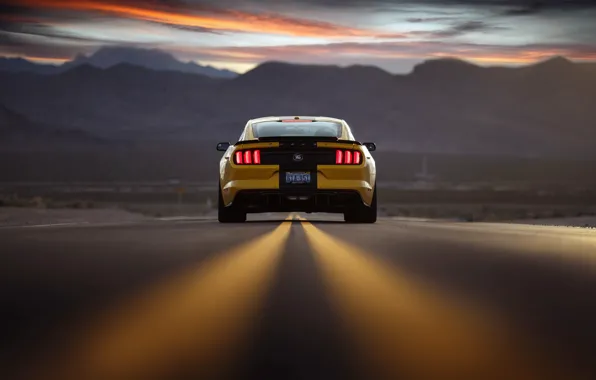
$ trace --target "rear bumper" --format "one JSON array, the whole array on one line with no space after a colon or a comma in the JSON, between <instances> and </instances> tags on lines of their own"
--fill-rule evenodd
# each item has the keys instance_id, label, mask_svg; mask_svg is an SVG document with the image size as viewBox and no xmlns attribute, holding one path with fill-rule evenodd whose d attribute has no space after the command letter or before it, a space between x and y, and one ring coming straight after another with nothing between
<instances>
[{"instance_id":1,"label":"rear bumper","mask_svg":"<svg viewBox=\"0 0 596 380\"><path fill-rule=\"evenodd\" d=\"M249 213L272 212L289 212L293 211L314 212L343 213L348 208L355 206L362 205L363 201L358 191L354 190L329 190L303 191L297 191L273 189L262 189L258 190L242 190L237 192L232 205Z\"/></svg>"},{"instance_id":2,"label":"rear bumper","mask_svg":"<svg viewBox=\"0 0 596 380\"><path fill-rule=\"evenodd\" d=\"M312 188L304 191L305 195L314 193L327 194L327 192L335 193L354 192L359 195L360 201L366 205L370 205L374 189L368 181L364 180L365 172L360 168L355 168L351 170L344 170L338 173L333 172L330 174L336 174L335 178L323 171L319 170L316 179L316 188ZM294 190L286 188L280 188L279 171L275 171L272 173L264 173L263 177L259 178L253 177L249 179L242 178L229 181L222 186L222 193L225 205L228 206L233 203L237 203L236 197L241 193L250 192L258 192L277 193L283 195L296 195L291 193L295 192L298 194L302 190Z\"/></svg>"}]
</instances>

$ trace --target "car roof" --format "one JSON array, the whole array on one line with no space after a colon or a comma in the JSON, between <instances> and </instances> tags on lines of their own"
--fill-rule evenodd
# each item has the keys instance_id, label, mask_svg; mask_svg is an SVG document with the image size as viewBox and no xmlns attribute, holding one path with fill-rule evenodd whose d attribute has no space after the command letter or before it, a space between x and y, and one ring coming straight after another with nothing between
<instances>
[{"instance_id":1,"label":"car roof","mask_svg":"<svg viewBox=\"0 0 596 380\"><path fill-rule=\"evenodd\" d=\"M342 123L346 123L341 119L331 117L321 116L299 116L293 115L295 116L269 116L252 119L248 123L253 123L270 121L296 119L324 121Z\"/></svg>"},{"instance_id":2,"label":"car roof","mask_svg":"<svg viewBox=\"0 0 596 380\"><path fill-rule=\"evenodd\" d=\"M248 121L239 139L240 142L245 139L250 126L256 123L265 122L277 121L284 120L298 120L302 119L306 121L314 120L318 121L339 123L342 127L342 135L344 135L346 139L353 140L355 139L352 133L351 129L345 121L346 120L331 117L321 116L267 116L265 117L255 118ZM252 136L252 132L250 132L249 136Z\"/></svg>"}]
</instances>

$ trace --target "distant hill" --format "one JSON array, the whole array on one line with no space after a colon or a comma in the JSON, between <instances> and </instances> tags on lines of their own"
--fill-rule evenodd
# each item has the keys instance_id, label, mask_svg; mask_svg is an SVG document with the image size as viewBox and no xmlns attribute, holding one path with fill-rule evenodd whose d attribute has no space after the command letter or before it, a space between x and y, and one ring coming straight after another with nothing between
<instances>
[{"instance_id":1,"label":"distant hill","mask_svg":"<svg viewBox=\"0 0 596 380\"><path fill-rule=\"evenodd\" d=\"M58 74L82 65L89 65L100 68L109 68L121 64L129 64L159 71L174 71L186 73L205 75L216 78L232 78L237 76L238 74L232 71L224 69L217 69L211 66L205 66L197 64L193 62L182 62L169 53L156 49L146 49L115 46L117 47L104 47L89 56L83 55L78 55L72 60L60 65L37 64L21 58L0 58L0 71L17 72L28 72L40 74Z\"/></svg>"},{"instance_id":2,"label":"distant hill","mask_svg":"<svg viewBox=\"0 0 596 380\"><path fill-rule=\"evenodd\" d=\"M161 131L171 132L181 127L187 128L197 126L197 121L211 112L208 108L196 103L209 96L208 90L213 88L222 80L200 75L175 72L155 71L127 64L121 64L105 70L88 65L81 65L58 75L46 76L27 73L13 74L0 74L0 81L7 86L0 88L0 101L37 122L46 122L66 128L83 130L107 139L117 138L142 139L154 136Z\"/></svg>"},{"instance_id":3,"label":"distant hill","mask_svg":"<svg viewBox=\"0 0 596 380\"><path fill-rule=\"evenodd\" d=\"M61 70L59 66L48 64L38 64L22 58L4 57L0 57L0 72L18 73L25 72L40 74L56 74Z\"/></svg>"},{"instance_id":4,"label":"distant hill","mask_svg":"<svg viewBox=\"0 0 596 380\"><path fill-rule=\"evenodd\" d=\"M68 146L77 147L85 146L91 144L93 145L105 143L102 139L97 138L86 132L78 130L61 128L56 127L33 122L24 116L0 104L0 147L13 149L20 148L29 148L35 146L41 146L64 147Z\"/></svg>"},{"instance_id":5,"label":"distant hill","mask_svg":"<svg viewBox=\"0 0 596 380\"><path fill-rule=\"evenodd\" d=\"M25 117L11 110L0 103L0 136L5 139L20 134L25 135L33 133L40 133L39 129Z\"/></svg>"},{"instance_id":6,"label":"distant hill","mask_svg":"<svg viewBox=\"0 0 596 380\"><path fill-rule=\"evenodd\" d=\"M528 156L596 156L596 64L575 63L559 56L545 61L522 67L483 67L455 59L430 60L420 64L409 75L393 75L375 67L363 66L339 67L267 62L240 76L230 79L217 79L206 76L173 71L158 71L131 64L119 64L102 69L88 63L79 65L60 74L48 76L25 72L0 74L0 102L35 122L43 122L69 129L81 130L106 139L128 139L136 141L200 141L235 140L248 119L266 115L325 115L343 118L350 123L358 139L377 142L380 150L453 154L486 154Z\"/></svg>"},{"instance_id":7,"label":"distant hill","mask_svg":"<svg viewBox=\"0 0 596 380\"><path fill-rule=\"evenodd\" d=\"M204 66L191 62L182 62L175 58L172 54L156 49L145 49L126 47L103 47L93 54L89 56L79 55L72 61L64 64L65 69L85 64L105 69L123 63L160 71L176 71L180 72L204 75L217 78L232 78L237 76L238 74L232 71L224 69L217 69L211 66Z\"/></svg>"}]
</instances>

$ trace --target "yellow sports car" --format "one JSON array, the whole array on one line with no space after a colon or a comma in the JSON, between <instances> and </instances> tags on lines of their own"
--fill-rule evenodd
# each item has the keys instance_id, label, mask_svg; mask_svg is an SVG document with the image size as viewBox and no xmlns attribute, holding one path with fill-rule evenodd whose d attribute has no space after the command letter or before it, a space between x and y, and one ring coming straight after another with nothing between
<instances>
[{"instance_id":1,"label":"yellow sports car","mask_svg":"<svg viewBox=\"0 0 596 380\"><path fill-rule=\"evenodd\" d=\"M376 149L375 143L363 143L356 141L349 126L344 120L327 117L297 117L267 117L249 120L237 143L222 142L217 145L217 150L225 152L220 162L218 218L221 223L244 222L248 213L301 211L308 212L344 213L345 222L360 223L375 223L377 218L376 171L375 162L370 152Z\"/></svg>"}]
</instances>

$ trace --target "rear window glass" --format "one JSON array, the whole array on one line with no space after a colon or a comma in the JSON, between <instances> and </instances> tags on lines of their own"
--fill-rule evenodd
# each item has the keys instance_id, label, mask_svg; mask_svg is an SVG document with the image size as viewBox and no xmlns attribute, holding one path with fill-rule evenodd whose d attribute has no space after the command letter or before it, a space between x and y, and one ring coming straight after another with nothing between
<instances>
[{"instance_id":1,"label":"rear window glass","mask_svg":"<svg viewBox=\"0 0 596 380\"><path fill-rule=\"evenodd\" d=\"M256 138L265 137L301 136L314 137L335 137L340 138L342 134L342 125L336 122L318 121L313 122L307 121L293 121L271 121L255 123L252 126L253 130L253 134Z\"/></svg>"}]
</instances>

